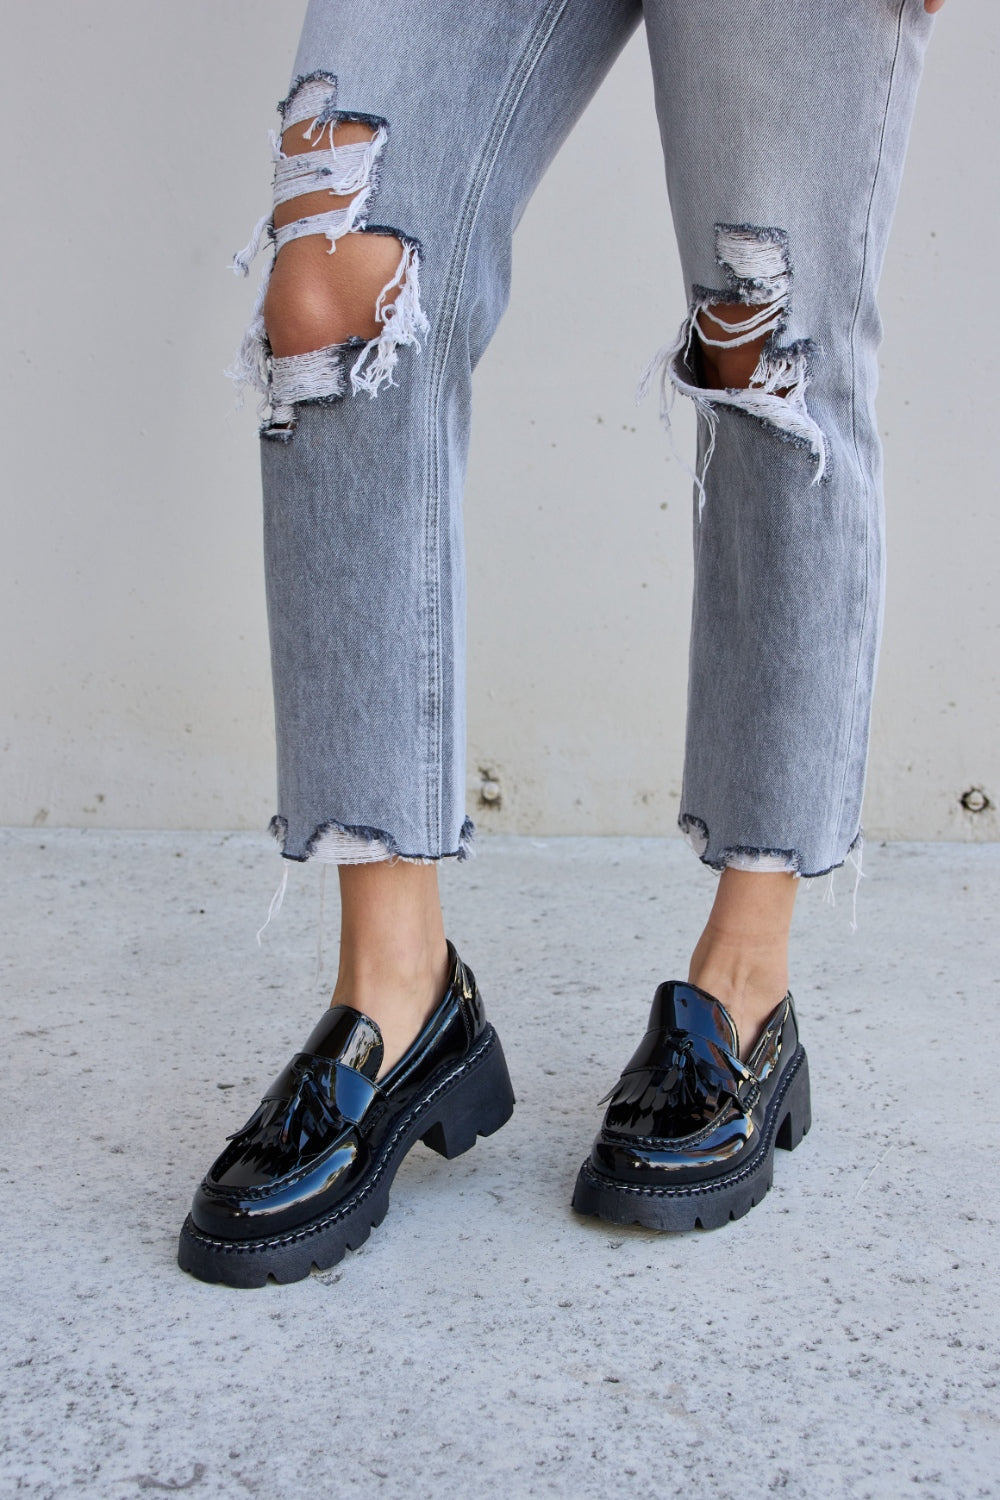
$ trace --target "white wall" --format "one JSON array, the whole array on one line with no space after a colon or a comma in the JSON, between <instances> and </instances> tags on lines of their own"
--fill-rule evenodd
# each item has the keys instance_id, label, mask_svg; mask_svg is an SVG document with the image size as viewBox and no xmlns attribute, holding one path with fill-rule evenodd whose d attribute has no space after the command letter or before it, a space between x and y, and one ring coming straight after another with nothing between
<instances>
[{"instance_id":1,"label":"white wall","mask_svg":"<svg viewBox=\"0 0 1000 1500\"><path fill-rule=\"evenodd\" d=\"M257 451L253 410L237 413L222 373L246 319L250 290L224 268L269 200L266 132L287 82L303 5L249 0L99 0L85 7L58 0L8 17L3 67L10 147L5 244L3 641L0 822L111 826L262 826L273 810L270 699L260 565ZM669 230L643 41L636 39L543 184L520 229L511 309L481 369L467 509L471 596L470 807L480 826L523 832L673 832L680 778L689 580L689 481L671 457L651 402L637 410L631 397L641 365L678 324L686 302ZM997 814L964 812L958 798L975 785L999 801L996 558L1000 538L996 262L1000 223L995 171L1000 10L988 0L950 0L938 23L882 294L887 336L880 415L886 443L890 552L889 609L865 821L870 835L997 838ZM504 789L500 811L477 807L478 768L498 773ZM684 413L677 438L690 451L691 419Z\"/></svg>"}]
</instances>

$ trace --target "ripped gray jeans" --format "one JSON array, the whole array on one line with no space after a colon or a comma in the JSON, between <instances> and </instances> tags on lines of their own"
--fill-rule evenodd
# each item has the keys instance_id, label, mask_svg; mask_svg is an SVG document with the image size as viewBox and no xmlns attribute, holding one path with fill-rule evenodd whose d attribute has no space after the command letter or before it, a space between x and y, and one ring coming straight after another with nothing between
<instances>
[{"instance_id":1,"label":"ripped gray jeans","mask_svg":"<svg viewBox=\"0 0 1000 1500\"><path fill-rule=\"evenodd\" d=\"M883 547L880 450L873 410L880 325L875 298L930 21L917 0L585 0L509 0L502 6L470 6L466 0L311 0L280 125L306 129L309 151L285 156L275 135L275 203L328 190L335 205L278 227L269 212L236 262L243 271L263 244L270 260L299 236L326 236L332 261L344 235L394 236L400 258L378 302L378 333L280 358L271 350L262 316L269 264L233 374L261 391L266 566L278 743L278 810L272 826L286 857L347 863L394 857L434 859L467 853L472 831L465 809L465 593L461 503L470 422L471 376L507 304L512 233L537 182L637 24L646 24L670 201L690 301L679 335L656 354L643 382L660 386L665 415L677 391L696 401L700 429L694 509L695 578L681 825L707 864L819 874L843 863L858 841L882 597ZM705 382L707 360L751 344L760 352L746 382ZM360 138L338 146L335 128L347 120L367 126Z\"/></svg>"}]
</instances>

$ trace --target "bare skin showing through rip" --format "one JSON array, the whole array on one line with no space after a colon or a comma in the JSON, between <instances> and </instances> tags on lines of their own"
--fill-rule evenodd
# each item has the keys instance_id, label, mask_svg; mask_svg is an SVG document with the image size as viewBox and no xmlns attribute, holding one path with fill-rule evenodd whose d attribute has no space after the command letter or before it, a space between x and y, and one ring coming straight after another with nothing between
<instances>
[{"instance_id":1,"label":"bare skin showing through rip","mask_svg":"<svg viewBox=\"0 0 1000 1500\"><path fill-rule=\"evenodd\" d=\"M765 334L747 343L725 348L699 341L699 348L702 370L702 385L708 389L727 389L748 388L769 335ZM727 324L736 324L744 320L753 309L743 304L715 303L707 309L712 318ZM710 321L706 320L712 337L723 338L725 334Z\"/></svg>"},{"instance_id":2,"label":"bare skin showing through rip","mask_svg":"<svg viewBox=\"0 0 1000 1500\"><path fill-rule=\"evenodd\" d=\"M287 242L276 256L264 308L265 325L272 351L278 358L301 354L357 336L368 341L383 330L375 315L376 300L397 270L402 252L401 242L395 236L355 232L339 237L331 254L329 241L322 232ZM274 222L276 229L302 218L346 207L352 195L336 195L323 191L295 197L275 207ZM329 146L329 130L322 132L321 145L305 136L309 121L290 126L282 135L282 151L290 156ZM334 146L372 139L374 127L360 121L340 121L333 129ZM398 287L387 294L384 305L389 306L398 294Z\"/></svg>"}]
</instances>

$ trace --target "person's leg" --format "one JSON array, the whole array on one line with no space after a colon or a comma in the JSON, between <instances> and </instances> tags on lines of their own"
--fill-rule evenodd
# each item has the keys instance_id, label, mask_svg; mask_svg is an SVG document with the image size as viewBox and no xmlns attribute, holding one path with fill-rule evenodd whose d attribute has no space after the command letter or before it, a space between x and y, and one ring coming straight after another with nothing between
<instances>
[{"instance_id":1,"label":"person's leg","mask_svg":"<svg viewBox=\"0 0 1000 1500\"><path fill-rule=\"evenodd\" d=\"M465 854L472 832L464 810L464 594L461 499L468 435L471 374L507 302L511 232L538 178L638 20L636 3L566 5L564 0L523 0L496 15L453 3L422 7L313 3L294 67L296 75L337 74L336 111L356 111L367 119L335 123L334 135L361 142L383 127L388 133L365 218L394 226L418 245L420 304L428 325L418 349L402 349L392 385L381 383L373 400L364 388L329 407L302 401L264 431L265 532L278 742L279 806L273 826L287 856L338 862L345 917L337 1000L353 997L404 1046L440 986L444 947L434 874L367 862L390 854L422 860ZM303 357L309 349L377 336L373 307L398 258L399 241L368 233L340 237L334 257L315 234L281 247L263 314L272 354ZM285 151L310 150L307 119L284 131ZM323 205L296 198L274 217L317 211ZM384 31L393 45L372 49L370 38ZM357 355L344 349L344 371Z\"/></svg>"},{"instance_id":2,"label":"person's leg","mask_svg":"<svg viewBox=\"0 0 1000 1500\"><path fill-rule=\"evenodd\" d=\"M774 1141L794 1146L808 1125L808 1075L787 987L787 944L797 879L841 866L861 842L860 814L882 597L881 455L873 408L880 327L875 297L929 25L922 0L823 0L799 9L777 0L647 0L644 6L670 197L691 307L677 341L658 356L666 413L676 391L694 399L700 415L694 526L695 570L685 771L680 822L701 858L722 873L714 906L692 956L688 983L661 986L647 1035L625 1072L578 1187L578 1207L667 1229L722 1222L751 1208L769 1184Z\"/></svg>"},{"instance_id":3,"label":"person's leg","mask_svg":"<svg viewBox=\"0 0 1000 1500\"><path fill-rule=\"evenodd\" d=\"M686 764L681 821L705 860L723 871L714 908L692 958L690 978L726 1001L738 1016L745 1051L787 988L787 941L797 877L839 866L861 838L860 815L875 664L881 624L882 556L881 456L873 407L880 328L875 297L929 22L921 0L825 0L803 12L764 0L734 0L719 35L717 5L645 6L669 185L686 279L692 288L691 315L665 377L701 405L703 483L695 523L696 572ZM677 76L697 81L679 91Z\"/></svg>"},{"instance_id":4,"label":"person's leg","mask_svg":"<svg viewBox=\"0 0 1000 1500\"><path fill-rule=\"evenodd\" d=\"M464 585L461 508L473 371L507 303L512 231L543 171L637 24L639 0L513 0L497 10L448 0L402 7L383 0L311 0L275 148L275 207L237 261L247 266L268 233L277 252L233 372L261 391L266 574L277 733L279 808L272 825L287 860L321 860L341 867L342 941L336 990L328 1013L203 1181L181 1235L180 1263L204 1279L258 1286L269 1273L288 1281L336 1260L381 1221L395 1164L418 1138L450 1157L506 1121L513 1101L499 1042L485 1018L474 978L444 938L434 862L467 853L472 830L464 809Z\"/></svg>"},{"instance_id":5,"label":"person's leg","mask_svg":"<svg viewBox=\"0 0 1000 1500\"><path fill-rule=\"evenodd\" d=\"M388 1074L433 1012L447 986L449 963L435 864L382 859L373 863L339 864L341 920L338 975L331 1005L349 1005L372 1018L380 1028L384 1049L379 1075ZM384 309L393 307L401 291L396 272L403 248L397 236L348 232L336 241L336 263L330 262L330 243L319 233L290 240L275 258L263 310L264 329L271 354L277 359L302 357L319 348L346 345L350 339L377 340L385 322ZM281 133L281 152L297 166L315 163L318 145L371 147L379 128L375 123L349 119L330 122L324 139L318 140L314 116L295 121ZM300 193L275 205L273 223L276 231L305 217L349 209L359 193Z\"/></svg>"}]
</instances>

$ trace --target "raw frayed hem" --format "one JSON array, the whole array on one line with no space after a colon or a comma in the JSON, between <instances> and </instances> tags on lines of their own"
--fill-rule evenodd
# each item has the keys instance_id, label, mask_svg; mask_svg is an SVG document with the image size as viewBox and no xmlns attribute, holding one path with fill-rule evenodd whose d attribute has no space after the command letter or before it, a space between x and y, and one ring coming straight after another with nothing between
<instances>
[{"instance_id":1,"label":"raw frayed hem","mask_svg":"<svg viewBox=\"0 0 1000 1500\"><path fill-rule=\"evenodd\" d=\"M361 825L349 825L331 819L318 826L307 842L304 854L289 854L285 849L287 834L287 819L275 814L269 825L269 830L280 846L283 858L303 864L312 858L323 864L351 865L382 862L397 863L432 864L444 859L466 860L474 855L474 826L470 818L465 819L460 832L458 849L437 855L403 852L394 837L384 830Z\"/></svg>"},{"instance_id":2,"label":"raw frayed hem","mask_svg":"<svg viewBox=\"0 0 1000 1500\"><path fill-rule=\"evenodd\" d=\"M678 819L678 825L690 846L702 862L720 873L724 868L790 873L804 880L809 880L828 876L848 862L858 869L863 847L863 829L859 831L845 853L844 859L817 871L803 871L801 855L797 850L746 846L727 846L715 857L708 856L707 851L710 842L708 826L702 819L689 814L681 814Z\"/></svg>"},{"instance_id":3,"label":"raw frayed hem","mask_svg":"<svg viewBox=\"0 0 1000 1500\"><path fill-rule=\"evenodd\" d=\"M819 871L803 871L800 852L793 850L739 846L724 847L719 856L711 858L707 853L710 840L708 826L702 819L689 814L680 814L678 825L693 850L702 862L720 874L726 867L760 873L789 873L804 881L829 877L823 900L832 906L836 904L834 885L834 872L849 863L855 871L852 899L851 930L856 932L858 892L864 873L862 865L864 836L861 828L846 851L844 859Z\"/></svg>"}]
</instances>

